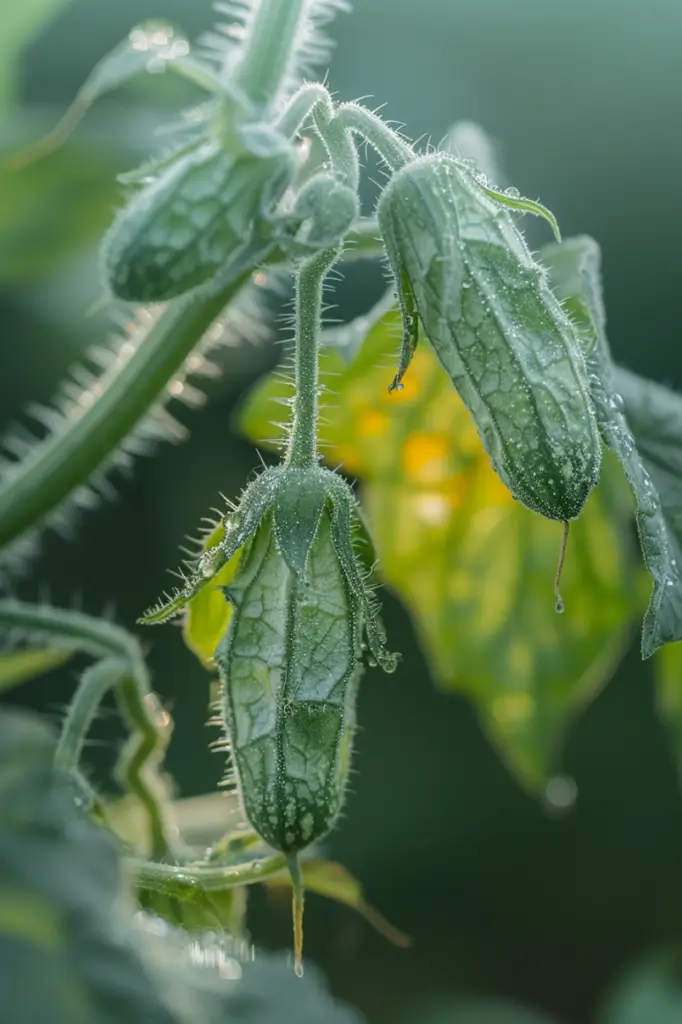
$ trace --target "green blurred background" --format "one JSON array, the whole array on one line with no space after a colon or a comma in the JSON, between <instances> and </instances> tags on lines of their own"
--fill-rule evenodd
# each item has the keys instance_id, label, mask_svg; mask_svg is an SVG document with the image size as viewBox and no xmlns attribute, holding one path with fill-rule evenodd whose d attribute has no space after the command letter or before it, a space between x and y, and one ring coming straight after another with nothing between
<instances>
[{"instance_id":1,"label":"green blurred background","mask_svg":"<svg viewBox=\"0 0 682 1024\"><path fill-rule=\"evenodd\" d=\"M665 734L655 718L650 674L633 649L616 676L576 723L566 745L563 768L578 784L578 800L569 813L551 816L519 788L489 746L467 701L435 692L403 609L386 593L386 625L405 655L398 674L388 679L370 671L361 690L355 776L343 819L326 846L363 880L369 900L415 939L411 951L393 949L346 909L309 899L306 950L328 973L336 992L360 1006L372 1022L455 1021L444 1008L453 997L509 998L566 1021L589 1021L608 986L634 959L661 946L682 942L682 797ZM480 121L495 141L508 181L553 208L565 234L589 232L602 244L610 339L618 361L670 385L682 385L682 348L679 337L682 136L680 132L682 7L678 0L567 0L356 0L353 15L337 17L331 83L342 99L368 95L413 136L439 141L454 120ZM99 103L65 149L22 173L0 170L0 420L9 426L30 400L47 402L79 353L108 334L106 315L89 312L100 296L96 244L120 199L113 175L136 164L155 144L153 129L196 94L168 75L140 79ZM236 495L259 460L234 428L235 412L247 388L278 358L277 346L247 344L222 354L225 375L207 388L210 400L203 413L180 409L177 416L192 429L190 441L138 462L132 479L117 479L119 499L82 518L75 542L52 535L16 592L34 599L46 582L55 603L81 602L93 614L113 599L119 620L128 625L167 586L179 545L221 493ZM170 18L194 36L213 21L209 0L21 0L0 10L0 143L5 151L37 136L55 121L97 60L137 22L153 16ZM213 790L223 771L220 756L207 752L207 679L174 629L145 634L156 687L175 715L176 729L168 763L184 796ZM74 686L73 667L12 694L13 702L39 708L56 718ZM379 268L362 264L338 288L339 317L353 316L375 300L382 286ZM288 906L272 906L254 892L253 933L261 946L285 946L291 940ZM102 774L111 764L120 733L113 713L100 721L91 761Z\"/></svg>"}]
</instances>

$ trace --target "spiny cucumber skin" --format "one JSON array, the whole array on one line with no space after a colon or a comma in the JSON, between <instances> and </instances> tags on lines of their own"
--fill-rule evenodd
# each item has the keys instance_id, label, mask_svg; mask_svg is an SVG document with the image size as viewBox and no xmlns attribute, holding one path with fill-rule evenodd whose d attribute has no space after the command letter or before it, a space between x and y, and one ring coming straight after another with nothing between
<instances>
[{"instance_id":1,"label":"spiny cucumber skin","mask_svg":"<svg viewBox=\"0 0 682 1024\"><path fill-rule=\"evenodd\" d=\"M265 207L281 197L294 172L295 163L293 155L284 150L267 157L238 154L210 142L181 157L142 190L122 211L105 238L103 246L104 275L113 293L128 301L157 302L174 298L210 280L218 273L243 258L256 262L269 245L270 224Z\"/></svg>"},{"instance_id":2,"label":"spiny cucumber skin","mask_svg":"<svg viewBox=\"0 0 682 1024\"><path fill-rule=\"evenodd\" d=\"M513 495L524 504L551 519L566 521L578 517L600 473L601 443L590 397L583 357L573 327L506 210L482 192L470 170L446 154L434 154L411 163L392 179L380 199L378 210L380 226L405 312L419 315L426 334L459 393L472 414L492 464Z\"/></svg>"},{"instance_id":3,"label":"spiny cucumber skin","mask_svg":"<svg viewBox=\"0 0 682 1024\"><path fill-rule=\"evenodd\" d=\"M271 518L265 519L254 536L235 583L227 588L233 611L230 626L216 653L223 683L224 710L242 805L249 822L269 845L286 853L297 852L329 832L341 808L348 774L355 723L355 703L362 666L360 660L360 613L346 581L334 548L330 512L324 508L311 546L305 574L290 569L278 547Z\"/></svg>"}]
</instances>

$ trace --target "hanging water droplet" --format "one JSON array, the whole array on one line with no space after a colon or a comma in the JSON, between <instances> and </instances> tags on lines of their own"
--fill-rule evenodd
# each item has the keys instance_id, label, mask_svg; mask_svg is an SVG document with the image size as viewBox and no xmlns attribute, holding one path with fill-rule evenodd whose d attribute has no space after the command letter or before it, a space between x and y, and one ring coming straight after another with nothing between
<instances>
[{"instance_id":1,"label":"hanging water droplet","mask_svg":"<svg viewBox=\"0 0 682 1024\"><path fill-rule=\"evenodd\" d=\"M578 788L576 782L572 777L565 775L556 775L549 779L546 785L544 795L546 802L552 810L559 811L568 811L575 803L578 793Z\"/></svg>"},{"instance_id":2,"label":"hanging water droplet","mask_svg":"<svg viewBox=\"0 0 682 1024\"><path fill-rule=\"evenodd\" d=\"M615 392L612 396L609 403L611 409L618 412L622 412L625 406L623 398L619 393Z\"/></svg>"}]
</instances>

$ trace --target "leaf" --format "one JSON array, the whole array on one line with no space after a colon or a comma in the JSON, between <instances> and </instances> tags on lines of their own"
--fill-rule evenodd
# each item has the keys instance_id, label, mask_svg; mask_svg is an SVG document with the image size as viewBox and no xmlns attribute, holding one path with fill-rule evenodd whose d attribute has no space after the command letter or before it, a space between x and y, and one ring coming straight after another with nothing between
<instances>
[{"instance_id":1,"label":"leaf","mask_svg":"<svg viewBox=\"0 0 682 1024\"><path fill-rule=\"evenodd\" d=\"M22 3L8 3L3 5L0 29L0 109L8 105L13 95L18 66L24 47L33 40L60 9L68 4L69 0L22 0Z\"/></svg>"},{"instance_id":2,"label":"leaf","mask_svg":"<svg viewBox=\"0 0 682 1024\"><path fill-rule=\"evenodd\" d=\"M16 712L0 712L0 977L3 1021L48 1021L52 1024L108 1024L119 1020L131 1024L217 1024L234 1019L255 1024L294 1020L302 1024L359 1024L360 1017L331 998L313 967L301 982L283 957L257 953L255 963L243 963L240 958L252 955L251 947L210 933L192 937L149 915L136 915L136 928L125 901L120 899L121 879L116 845L109 834L84 818L52 773L54 742L46 727L35 718Z\"/></svg>"},{"instance_id":3,"label":"leaf","mask_svg":"<svg viewBox=\"0 0 682 1024\"><path fill-rule=\"evenodd\" d=\"M614 370L605 330L605 313L602 300L599 247L593 239L583 236L542 249L542 260L550 271L552 285L582 331L591 391L603 440L618 457L637 504L636 519L643 557L654 583L653 592L644 620L642 636L642 656L647 659L663 644L682 639L682 582L678 570L682 549L682 490L674 460L670 466L666 464L670 439L676 437L682 444L682 402L669 392L624 371L619 371L614 381ZM656 470L656 449L664 448L663 466ZM643 435L648 435L650 455L647 460ZM678 463L682 464L681 447L678 453Z\"/></svg>"},{"instance_id":4,"label":"leaf","mask_svg":"<svg viewBox=\"0 0 682 1024\"><path fill-rule=\"evenodd\" d=\"M216 574L207 585L198 591L188 602L183 629L183 638L186 644L196 655L206 668L215 669L213 655L228 627L232 612L232 606L223 593L221 587L228 585L234 578L243 551L242 547ZM224 536L224 528L221 523L209 536L203 546L203 550L207 551L221 543Z\"/></svg>"},{"instance_id":5,"label":"leaf","mask_svg":"<svg viewBox=\"0 0 682 1024\"><path fill-rule=\"evenodd\" d=\"M161 72L169 68L184 74L203 85L211 86L213 76L208 68L202 68L189 57L189 44L183 33L167 21L153 20L134 27L127 37L97 63L78 92L74 101L51 131L12 157L10 163L15 169L44 157L62 145L94 102L102 95L117 88L146 71Z\"/></svg>"},{"instance_id":6,"label":"leaf","mask_svg":"<svg viewBox=\"0 0 682 1024\"><path fill-rule=\"evenodd\" d=\"M128 925L128 939L118 896L120 882L114 843L110 836L81 816L67 792L54 783L52 772L53 740L45 727L35 719L12 711L0 714L0 928L3 950L0 972L4 1017L8 1020L48 1020L53 1024L106 1024L114 1018L142 1024L171 1024L178 1019L164 1007L133 948L132 928Z\"/></svg>"},{"instance_id":7,"label":"leaf","mask_svg":"<svg viewBox=\"0 0 682 1024\"><path fill-rule=\"evenodd\" d=\"M617 982L613 990L607 997L603 1006L596 1019L596 1024L677 1024L682 1018L682 959L678 950L673 950L641 963L630 969Z\"/></svg>"},{"instance_id":8,"label":"leaf","mask_svg":"<svg viewBox=\"0 0 682 1024\"><path fill-rule=\"evenodd\" d=\"M358 912L378 932L395 945L405 948L411 944L411 938L391 924L371 906L365 902L361 883L342 865L336 862L315 858L301 861L305 891L316 893L336 902L343 904ZM266 884L267 888L291 887L291 880L289 874L284 872L267 880Z\"/></svg>"},{"instance_id":9,"label":"leaf","mask_svg":"<svg viewBox=\"0 0 682 1024\"><path fill-rule=\"evenodd\" d=\"M373 328L350 367L334 349L323 349L320 369L334 395L322 407L321 448L327 461L363 478L363 497L379 558L380 572L409 608L436 682L444 689L461 691L476 701L482 721L515 771L531 786L540 787L554 768L558 745L569 718L609 676L622 651L629 621L640 605L638 581L629 559L624 537L626 511L620 491L615 495L609 466L580 519L572 525L562 589L567 612L558 617L552 591L562 528L516 503L490 466L471 418L427 345L419 346L402 390L388 395L397 346L398 320L395 314ZM255 388L243 409L242 427L256 441L274 436L272 423L280 419L279 399L291 397L287 383L272 375Z\"/></svg>"},{"instance_id":10,"label":"leaf","mask_svg":"<svg viewBox=\"0 0 682 1024\"><path fill-rule=\"evenodd\" d=\"M35 678L63 664L71 658L73 652L62 648L44 648L36 649L22 650L0 653L0 693L7 691L22 683Z\"/></svg>"}]
</instances>

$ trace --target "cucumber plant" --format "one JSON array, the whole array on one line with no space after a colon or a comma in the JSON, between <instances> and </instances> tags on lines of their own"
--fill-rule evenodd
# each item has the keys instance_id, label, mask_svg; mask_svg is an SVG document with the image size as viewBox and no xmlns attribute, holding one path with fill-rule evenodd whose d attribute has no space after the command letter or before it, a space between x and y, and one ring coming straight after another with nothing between
<instances>
[{"instance_id":1,"label":"cucumber plant","mask_svg":"<svg viewBox=\"0 0 682 1024\"><path fill-rule=\"evenodd\" d=\"M180 571L181 585L139 618L147 626L182 616L190 647L201 633L202 658L221 677L215 708L247 831L226 835L200 857L186 845L172 815L161 765L171 721L152 691L139 642L121 628L70 611L0 599L0 627L45 652L46 667L74 651L88 652L96 661L83 675L65 721L53 764L81 807L112 829L111 810L81 769L84 738L104 693L114 688L133 737L119 764L119 780L146 812L146 837L126 858L141 900L163 913L154 896L185 900L289 875L293 894L296 973L302 973L304 887L311 875L310 848L334 826L343 802L353 745L356 695L365 666L394 671L398 657L389 651L373 586L382 573L374 558L371 537L352 489L337 470L322 467L319 444L320 367L325 282L333 268L359 256L385 256L392 279L374 320L399 305L404 329L396 372L383 386L394 401L410 382L411 366L422 332L470 413L492 467L513 499L564 528L554 589L557 611L564 610L558 589L569 523L579 517L601 477L603 444L615 452L636 497L640 542L655 586L643 629L643 655L682 637L682 596L677 563L678 529L637 450L614 380L599 291L596 242L560 239L554 216L541 204L490 184L480 168L447 148L421 153L376 114L359 103L338 103L322 83L303 80L326 51L319 30L343 3L330 0L250 0L227 9L232 25L196 52L174 28L158 23L142 26L97 67L57 130L14 160L17 169L59 144L96 97L140 71L166 68L190 78L208 97L182 120L178 145L122 178L127 200L102 242L102 279L111 300L142 304L131 332L102 361L102 373L67 391L59 409L38 412L49 433L37 443L18 446L0 481L0 542L7 580L43 526L59 525L70 505L86 505L105 488L107 469L138 452L140 438L165 436L169 420L162 407L167 394L192 393L185 378L201 371L215 323L252 333L265 317L252 296L269 281L289 274L295 286L293 390L281 463L264 471L208 530ZM373 219L360 216L358 142L372 146L388 171ZM527 212L546 218L558 240L532 257L514 217ZM347 332L327 332L325 343L361 365L362 340L373 324L365 316L350 350Z\"/></svg>"}]
</instances>

